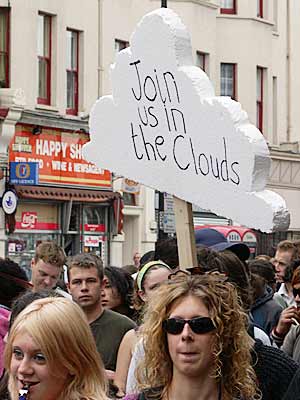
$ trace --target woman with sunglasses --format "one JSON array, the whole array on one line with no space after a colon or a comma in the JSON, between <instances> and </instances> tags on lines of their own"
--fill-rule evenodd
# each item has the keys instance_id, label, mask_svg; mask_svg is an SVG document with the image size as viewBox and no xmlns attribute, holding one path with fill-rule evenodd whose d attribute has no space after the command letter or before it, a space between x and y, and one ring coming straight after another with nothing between
<instances>
[{"instance_id":1,"label":"woman with sunglasses","mask_svg":"<svg viewBox=\"0 0 300 400\"><path fill-rule=\"evenodd\" d=\"M150 301L148 309L144 319L143 332L145 356L137 371L137 375L140 391L139 395L127 395L125 399L185 400L226 400L241 399L246 400L259 399L260 395L256 385L255 374L251 366L251 351L252 341L246 331L247 317L240 305L234 286L226 281L223 275L216 273L214 274L176 276L160 287Z\"/></svg>"}]
</instances>

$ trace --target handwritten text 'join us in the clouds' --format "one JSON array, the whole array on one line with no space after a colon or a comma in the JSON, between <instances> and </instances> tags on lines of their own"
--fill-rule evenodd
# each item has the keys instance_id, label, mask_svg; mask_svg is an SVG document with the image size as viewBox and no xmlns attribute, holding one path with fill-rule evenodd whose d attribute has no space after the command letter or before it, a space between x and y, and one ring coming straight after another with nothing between
<instances>
[{"instance_id":1,"label":"handwritten text 'join us in the clouds'","mask_svg":"<svg viewBox=\"0 0 300 400\"><path fill-rule=\"evenodd\" d=\"M135 81L134 87L131 88L132 94L137 103L138 124L131 122L131 138L135 156L138 160L151 161L166 162L169 156L174 161L177 168L182 171L187 171L200 176L210 176L225 182L231 182L236 185L240 185L239 162L235 160L231 160L227 142L225 137L221 137L222 143L222 156L218 156L206 153L200 149L195 147L192 139L187 133L187 128L184 114L180 108L180 96L175 77L169 70L159 74L155 68L151 74L143 75L140 68L141 60L137 60L129 64L133 74ZM157 134L156 128L163 123L166 135ZM189 154L188 158L185 154Z\"/></svg>"}]
</instances>

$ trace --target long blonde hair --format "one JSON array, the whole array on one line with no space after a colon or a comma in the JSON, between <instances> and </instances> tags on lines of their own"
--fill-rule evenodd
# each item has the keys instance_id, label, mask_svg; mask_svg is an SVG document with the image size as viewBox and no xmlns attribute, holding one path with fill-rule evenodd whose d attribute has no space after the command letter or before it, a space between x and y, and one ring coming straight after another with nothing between
<instances>
[{"instance_id":1,"label":"long blonde hair","mask_svg":"<svg viewBox=\"0 0 300 400\"><path fill-rule=\"evenodd\" d=\"M251 354L252 340L247 332L247 317L240 304L235 287L219 274L208 274L199 276L181 276L162 285L156 290L156 295L151 298L144 318L143 333L145 357L136 370L139 390L147 390L154 387L161 388L156 394L165 395L172 381L173 373L173 365L168 351L167 336L162 327L163 321L169 317L172 305L175 301L188 295L195 296L201 299L207 308L216 327L215 334L216 338L213 353L215 361L214 377L221 385L224 399L241 398L245 400L254 399L259 399L260 395L256 383L256 376L251 364Z\"/></svg>"},{"instance_id":2,"label":"long blonde hair","mask_svg":"<svg viewBox=\"0 0 300 400\"><path fill-rule=\"evenodd\" d=\"M52 297L37 300L28 305L16 318L11 329L5 351L5 366L9 373L14 341L18 334L25 332L31 336L41 349L46 358L46 362L53 374L59 375L64 367L69 371L69 377L65 388L57 400L78 400L82 399L91 400L106 400L107 385L103 363L97 351L96 345L86 318L79 306L68 299ZM9 389L13 400L17 399L18 394L15 381L11 375L9 381Z\"/></svg>"}]
</instances>

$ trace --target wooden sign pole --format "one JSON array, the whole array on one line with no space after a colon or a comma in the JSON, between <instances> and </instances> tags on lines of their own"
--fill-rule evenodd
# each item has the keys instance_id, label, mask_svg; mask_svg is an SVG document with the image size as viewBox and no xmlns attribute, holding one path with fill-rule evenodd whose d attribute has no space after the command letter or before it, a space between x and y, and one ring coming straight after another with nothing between
<instances>
[{"instance_id":1,"label":"wooden sign pole","mask_svg":"<svg viewBox=\"0 0 300 400\"><path fill-rule=\"evenodd\" d=\"M197 265L195 238L193 219L192 204L178 198L174 196L174 206L176 226L177 241L178 245L179 262L180 268L185 269L191 267L196 267Z\"/></svg>"}]
</instances>

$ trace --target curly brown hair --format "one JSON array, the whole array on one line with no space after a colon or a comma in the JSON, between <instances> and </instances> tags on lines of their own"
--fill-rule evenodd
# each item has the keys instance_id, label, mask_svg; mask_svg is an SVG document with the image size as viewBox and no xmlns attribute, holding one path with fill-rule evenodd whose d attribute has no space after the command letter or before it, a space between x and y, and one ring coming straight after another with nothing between
<instances>
[{"instance_id":1,"label":"curly brown hair","mask_svg":"<svg viewBox=\"0 0 300 400\"><path fill-rule=\"evenodd\" d=\"M262 398L257 387L255 373L251 365L251 356L252 340L247 332L248 318L241 305L234 286L226 280L224 275L217 273L180 277L170 280L157 289L156 295L150 301L144 318L143 333L145 357L137 368L137 377L139 389L144 390L152 388L161 388L159 395L164 396L172 382L173 370L173 365L169 354L167 342L167 335L163 329L163 321L169 317L172 306L176 300L190 295L200 298L208 309L209 315L216 327L215 334L216 338L213 352L215 363L214 377L221 385L224 399L241 398L245 400Z\"/></svg>"}]
</instances>

